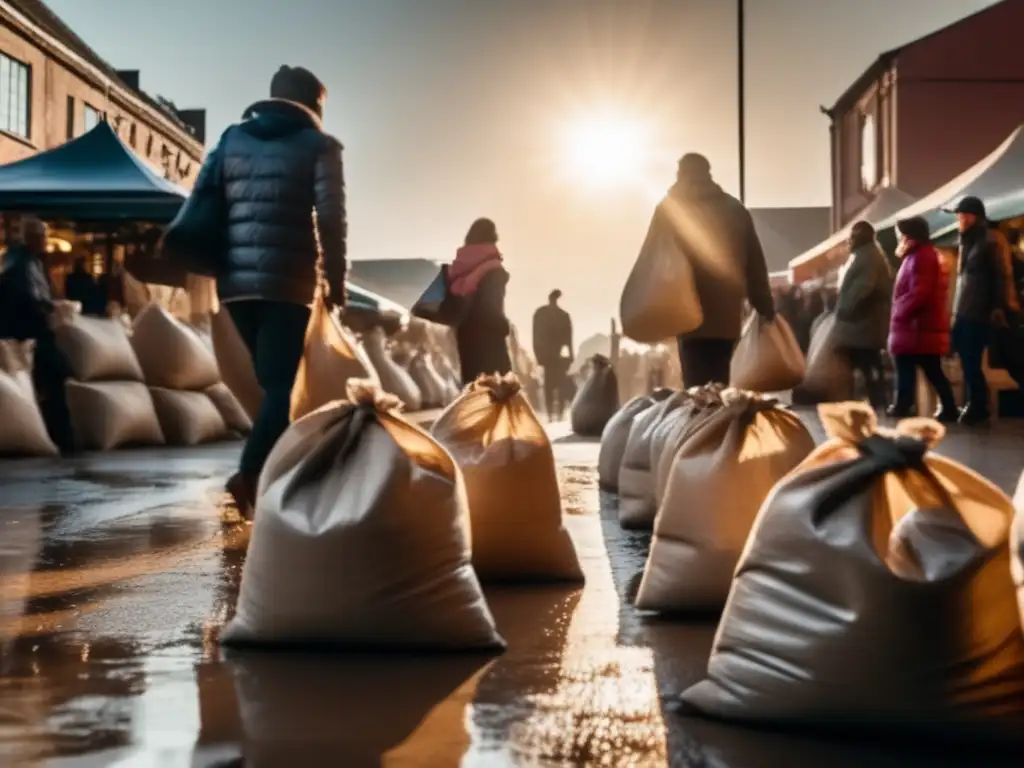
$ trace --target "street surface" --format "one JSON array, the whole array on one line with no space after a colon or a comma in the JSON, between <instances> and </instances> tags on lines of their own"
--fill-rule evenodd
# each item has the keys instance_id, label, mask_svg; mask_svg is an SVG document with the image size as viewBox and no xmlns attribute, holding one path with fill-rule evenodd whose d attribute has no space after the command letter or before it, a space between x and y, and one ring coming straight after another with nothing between
<instances>
[{"instance_id":1,"label":"street surface","mask_svg":"<svg viewBox=\"0 0 1024 768\"><path fill-rule=\"evenodd\" d=\"M779 735L686 718L673 711L673 695L702 676L714 631L714 617L672 621L642 616L628 604L646 557L647 536L619 529L613 498L597 492L597 443L574 440L560 424L552 427L568 521L587 573L586 588L491 589L487 594L509 649L497 658L474 655L414 656L247 654L223 658L215 638L232 610L249 531L245 526L222 524L223 482L233 468L240 445L117 453L64 462L0 462L0 572L8 593L0 614L0 766L283 766L287 768L387 766L664 766L748 768L811 768L1022 765L1021 757L957 753L934 744L835 743L816 740L813 733ZM980 470L1011 491L1024 464L1024 428L1007 422L980 434L954 428L941 449Z\"/></svg>"}]
</instances>

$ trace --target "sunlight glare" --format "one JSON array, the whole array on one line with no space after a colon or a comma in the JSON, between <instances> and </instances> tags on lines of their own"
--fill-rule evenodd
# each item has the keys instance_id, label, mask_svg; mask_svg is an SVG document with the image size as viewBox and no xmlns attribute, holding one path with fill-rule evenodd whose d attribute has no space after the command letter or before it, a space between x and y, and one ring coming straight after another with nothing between
<instances>
[{"instance_id":1,"label":"sunlight glare","mask_svg":"<svg viewBox=\"0 0 1024 768\"><path fill-rule=\"evenodd\" d=\"M605 112L585 116L566 125L563 136L563 155L571 180L591 188L603 189L636 182L643 177L650 149L649 144L651 138L643 122L612 112Z\"/></svg>"}]
</instances>

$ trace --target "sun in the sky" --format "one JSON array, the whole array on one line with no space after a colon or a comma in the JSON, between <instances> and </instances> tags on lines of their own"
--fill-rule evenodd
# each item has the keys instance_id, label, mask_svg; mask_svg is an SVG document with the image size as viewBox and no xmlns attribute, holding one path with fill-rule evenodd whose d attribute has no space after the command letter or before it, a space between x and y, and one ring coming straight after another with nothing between
<instances>
[{"instance_id":1,"label":"sun in the sky","mask_svg":"<svg viewBox=\"0 0 1024 768\"><path fill-rule=\"evenodd\" d=\"M645 187L649 179L655 138L649 125L643 120L612 109L602 109L583 113L561 124L559 153L562 159L563 173L569 183L591 190L601 191L625 187Z\"/></svg>"}]
</instances>

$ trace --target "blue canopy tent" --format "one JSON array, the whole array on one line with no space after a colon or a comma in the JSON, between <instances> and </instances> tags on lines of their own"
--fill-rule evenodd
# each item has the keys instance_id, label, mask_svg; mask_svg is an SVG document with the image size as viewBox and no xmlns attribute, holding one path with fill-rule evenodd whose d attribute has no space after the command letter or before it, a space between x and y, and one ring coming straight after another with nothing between
<instances>
[{"instance_id":1,"label":"blue canopy tent","mask_svg":"<svg viewBox=\"0 0 1024 768\"><path fill-rule=\"evenodd\" d=\"M22 160L0 167L0 210L31 213L52 219L64 219L87 222L117 222L140 221L166 224L174 218L188 194L185 190L157 174L126 146L106 122L101 122L86 133L58 147Z\"/></svg>"}]
</instances>

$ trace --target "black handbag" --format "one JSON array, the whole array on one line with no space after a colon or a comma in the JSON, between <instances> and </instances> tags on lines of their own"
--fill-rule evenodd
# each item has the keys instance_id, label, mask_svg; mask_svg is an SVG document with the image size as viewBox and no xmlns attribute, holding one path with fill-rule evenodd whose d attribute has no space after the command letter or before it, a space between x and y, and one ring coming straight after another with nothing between
<instances>
[{"instance_id":1,"label":"black handbag","mask_svg":"<svg viewBox=\"0 0 1024 768\"><path fill-rule=\"evenodd\" d=\"M189 273L209 277L217 277L222 271L225 264L227 249L227 206L222 177L222 162L220 150L215 150L208 159L209 166L201 172L199 182L165 232L160 244L161 255L165 260Z\"/></svg>"},{"instance_id":2,"label":"black handbag","mask_svg":"<svg viewBox=\"0 0 1024 768\"><path fill-rule=\"evenodd\" d=\"M451 293L448 278L448 265L442 265L438 274L415 303L411 310L413 316L432 322L452 327L458 327L464 318L467 311L467 298L456 296Z\"/></svg>"}]
</instances>

